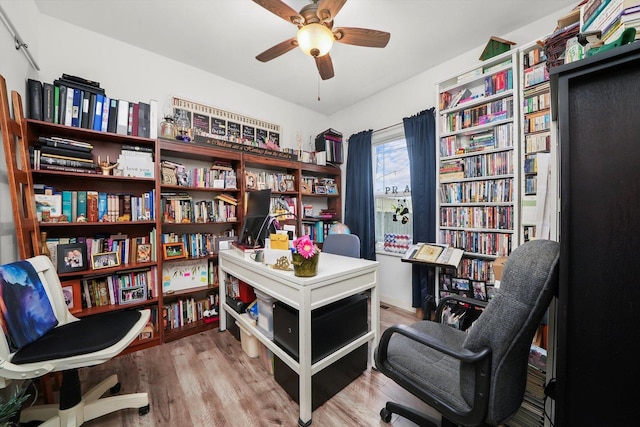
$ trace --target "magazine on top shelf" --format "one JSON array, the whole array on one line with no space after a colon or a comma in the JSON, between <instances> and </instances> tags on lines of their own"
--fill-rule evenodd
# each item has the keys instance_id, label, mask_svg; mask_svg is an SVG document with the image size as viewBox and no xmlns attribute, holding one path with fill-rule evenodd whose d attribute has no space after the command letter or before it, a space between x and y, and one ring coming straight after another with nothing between
<instances>
[{"instance_id":1,"label":"magazine on top shelf","mask_svg":"<svg viewBox=\"0 0 640 427\"><path fill-rule=\"evenodd\" d=\"M402 262L424 263L436 266L450 267L457 268L461 260L464 253L463 250L442 244L430 243L417 243L410 246L402 258Z\"/></svg>"}]
</instances>

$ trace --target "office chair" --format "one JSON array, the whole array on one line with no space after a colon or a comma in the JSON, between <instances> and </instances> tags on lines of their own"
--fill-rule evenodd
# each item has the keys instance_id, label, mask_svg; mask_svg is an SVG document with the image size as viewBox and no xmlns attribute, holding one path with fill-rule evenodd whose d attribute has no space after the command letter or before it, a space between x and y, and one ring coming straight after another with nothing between
<instances>
[{"instance_id":1,"label":"office chair","mask_svg":"<svg viewBox=\"0 0 640 427\"><path fill-rule=\"evenodd\" d=\"M360 240L358 236L353 234L328 234L324 239L322 246L322 252L323 252L357 258L360 258Z\"/></svg>"},{"instance_id":2,"label":"office chair","mask_svg":"<svg viewBox=\"0 0 640 427\"><path fill-rule=\"evenodd\" d=\"M117 375L112 375L82 396L78 372L79 368L104 363L119 354L136 338L149 321L150 310L129 310L105 313L78 319L71 315L67 308L58 276L50 259L45 256L37 256L26 260L0 266L0 306L5 333L0 341L0 387L5 388L11 380L24 380L39 377L51 372L63 371L59 405L54 404L34 406L21 410L20 423L43 421L42 426L81 426L84 422L121 409L136 408L141 416L149 411L148 393L138 393L100 398L108 390L113 394L120 390Z\"/></svg>"},{"instance_id":3,"label":"office chair","mask_svg":"<svg viewBox=\"0 0 640 427\"><path fill-rule=\"evenodd\" d=\"M378 370L442 414L441 426L448 426L457 424L467 426L501 424L517 412L522 402L526 385L529 350L535 333L557 289L558 279L559 243L547 240L534 240L525 243L514 250L507 260L500 286L479 317L466 332L433 321L421 321L410 326L400 325L392 326L383 333L375 357ZM390 422L392 413L396 413L422 426L438 426L417 410L388 401L380 413L383 422Z\"/></svg>"}]
</instances>

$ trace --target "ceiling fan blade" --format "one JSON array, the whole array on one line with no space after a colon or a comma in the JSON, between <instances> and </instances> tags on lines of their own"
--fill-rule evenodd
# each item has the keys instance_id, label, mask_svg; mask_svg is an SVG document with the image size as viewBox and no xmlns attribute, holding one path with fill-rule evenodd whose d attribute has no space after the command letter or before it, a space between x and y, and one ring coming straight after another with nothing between
<instances>
[{"instance_id":1,"label":"ceiling fan blade","mask_svg":"<svg viewBox=\"0 0 640 427\"><path fill-rule=\"evenodd\" d=\"M253 0L254 2L276 15L280 17L288 22L298 25L304 23L304 19L299 13L289 6L280 0Z\"/></svg>"},{"instance_id":2,"label":"ceiling fan blade","mask_svg":"<svg viewBox=\"0 0 640 427\"><path fill-rule=\"evenodd\" d=\"M322 22L331 22L335 17L344 5L347 0L321 0L318 4L317 14Z\"/></svg>"},{"instance_id":3,"label":"ceiling fan blade","mask_svg":"<svg viewBox=\"0 0 640 427\"><path fill-rule=\"evenodd\" d=\"M295 37L284 41L268 49L256 56L256 60L257 59L262 62L266 62L271 60L295 48L298 44Z\"/></svg>"},{"instance_id":4,"label":"ceiling fan blade","mask_svg":"<svg viewBox=\"0 0 640 427\"><path fill-rule=\"evenodd\" d=\"M332 30L336 41L342 43L360 46L382 48L386 46L390 38L390 33L372 29L358 28L343 27Z\"/></svg>"},{"instance_id":5,"label":"ceiling fan blade","mask_svg":"<svg viewBox=\"0 0 640 427\"><path fill-rule=\"evenodd\" d=\"M332 61L329 53L328 53L320 57L316 57L315 60L318 70L322 80L326 80L334 77L334 71Z\"/></svg>"}]
</instances>

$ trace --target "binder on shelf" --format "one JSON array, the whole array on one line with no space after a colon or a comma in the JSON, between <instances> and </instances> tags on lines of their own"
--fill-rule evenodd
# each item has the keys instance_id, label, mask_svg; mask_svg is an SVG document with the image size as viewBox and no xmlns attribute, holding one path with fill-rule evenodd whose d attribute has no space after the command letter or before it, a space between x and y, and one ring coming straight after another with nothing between
<instances>
[{"instance_id":1,"label":"binder on shelf","mask_svg":"<svg viewBox=\"0 0 640 427\"><path fill-rule=\"evenodd\" d=\"M402 262L418 263L422 263L435 266L457 268L465 251L447 245L434 243L416 243L418 244L411 245L402 258Z\"/></svg>"}]
</instances>

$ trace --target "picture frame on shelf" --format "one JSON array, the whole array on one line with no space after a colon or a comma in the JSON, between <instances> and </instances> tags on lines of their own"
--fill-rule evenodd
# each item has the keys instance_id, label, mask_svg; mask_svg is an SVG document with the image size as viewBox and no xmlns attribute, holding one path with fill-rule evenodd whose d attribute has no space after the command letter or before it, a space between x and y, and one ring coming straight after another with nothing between
<instances>
[{"instance_id":1,"label":"picture frame on shelf","mask_svg":"<svg viewBox=\"0 0 640 427\"><path fill-rule=\"evenodd\" d=\"M287 190L288 186L285 180L279 180L281 181L277 184L278 186L278 191L281 192L285 192L289 190Z\"/></svg>"},{"instance_id":2,"label":"picture frame on shelf","mask_svg":"<svg viewBox=\"0 0 640 427\"><path fill-rule=\"evenodd\" d=\"M451 280L452 290L455 291L469 291L470 289L470 281L468 278L452 277Z\"/></svg>"},{"instance_id":3,"label":"picture frame on shelf","mask_svg":"<svg viewBox=\"0 0 640 427\"><path fill-rule=\"evenodd\" d=\"M140 244L137 246L136 253L136 261L137 263L141 263L150 262L151 258L151 244Z\"/></svg>"},{"instance_id":4,"label":"picture frame on shelf","mask_svg":"<svg viewBox=\"0 0 640 427\"><path fill-rule=\"evenodd\" d=\"M245 175L245 185L246 189L250 190L254 190L258 189L258 182L256 174L251 172L246 172Z\"/></svg>"},{"instance_id":5,"label":"picture frame on shelf","mask_svg":"<svg viewBox=\"0 0 640 427\"><path fill-rule=\"evenodd\" d=\"M473 298L485 301L487 301L487 296L486 283L483 281L477 281L473 280L471 281L471 285L473 292Z\"/></svg>"},{"instance_id":6,"label":"picture frame on shelf","mask_svg":"<svg viewBox=\"0 0 640 427\"><path fill-rule=\"evenodd\" d=\"M295 184L293 180L285 180L286 186L286 190L287 192L291 192L295 191Z\"/></svg>"},{"instance_id":7,"label":"picture frame on shelf","mask_svg":"<svg viewBox=\"0 0 640 427\"><path fill-rule=\"evenodd\" d=\"M178 259L182 259L187 257L185 246L183 242L175 242L171 243L163 243L163 259L165 260Z\"/></svg>"},{"instance_id":8,"label":"picture frame on shelf","mask_svg":"<svg viewBox=\"0 0 640 427\"><path fill-rule=\"evenodd\" d=\"M140 302L147 300L147 290L146 286L139 285L125 288L124 287L119 289L119 304L122 305Z\"/></svg>"},{"instance_id":9,"label":"picture frame on shelf","mask_svg":"<svg viewBox=\"0 0 640 427\"><path fill-rule=\"evenodd\" d=\"M57 273L66 273L85 270L89 269L87 264L87 248L85 243L75 243L71 244L57 244Z\"/></svg>"},{"instance_id":10,"label":"picture frame on shelf","mask_svg":"<svg viewBox=\"0 0 640 427\"><path fill-rule=\"evenodd\" d=\"M329 195L338 195L338 190L336 184L327 184L326 186L325 184L326 192Z\"/></svg>"},{"instance_id":11,"label":"picture frame on shelf","mask_svg":"<svg viewBox=\"0 0 640 427\"><path fill-rule=\"evenodd\" d=\"M232 243L236 241L237 237L221 236L216 237L215 248L216 253L218 253L222 250L227 250L232 248Z\"/></svg>"},{"instance_id":12,"label":"picture frame on shelf","mask_svg":"<svg viewBox=\"0 0 640 427\"><path fill-rule=\"evenodd\" d=\"M315 185L314 188L314 193L317 194L327 194L327 191L326 186L322 185Z\"/></svg>"},{"instance_id":13,"label":"picture frame on shelf","mask_svg":"<svg viewBox=\"0 0 640 427\"><path fill-rule=\"evenodd\" d=\"M120 265L120 260L118 252L104 252L102 253L96 253L91 255L91 265L93 270L115 267Z\"/></svg>"},{"instance_id":14,"label":"picture frame on shelf","mask_svg":"<svg viewBox=\"0 0 640 427\"><path fill-rule=\"evenodd\" d=\"M300 192L303 194L312 194L312 191L310 185L306 183L302 182L300 184Z\"/></svg>"},{"instance_id":15,"label":"picture frame on shelf","mask_svg":"<svg viewBox=\"0 0 640 427\"><path fill-rule=\"evenodd\" d=\"M225 178L225 188L230 189L236 189L237 187L237 180L235 175L227 175Z\"/></svg>"},{"instance_id":16,"label":"picture frame on shelf","mask_svg":"<svg viewBox=\"0 0 640 427\"><path fill-rule=\"evenodd\" d=\"M71 280L67 280L62 282L61 283L62 290L67 308L70 313L74 314L78 313L82 311L82 299L81 284L79 279L75 279Z\"/></svg>"}]
</instances>

